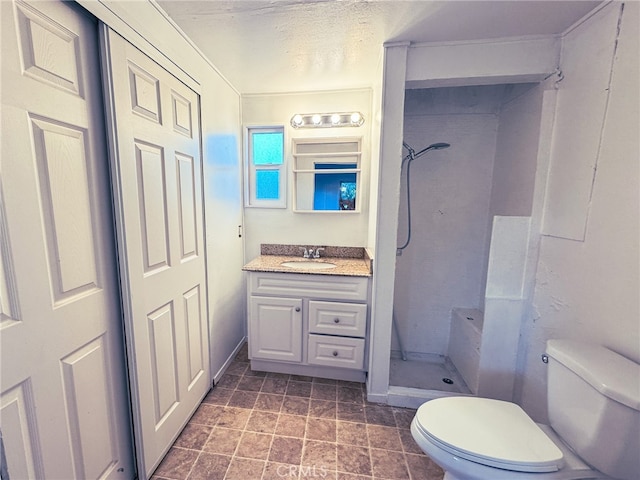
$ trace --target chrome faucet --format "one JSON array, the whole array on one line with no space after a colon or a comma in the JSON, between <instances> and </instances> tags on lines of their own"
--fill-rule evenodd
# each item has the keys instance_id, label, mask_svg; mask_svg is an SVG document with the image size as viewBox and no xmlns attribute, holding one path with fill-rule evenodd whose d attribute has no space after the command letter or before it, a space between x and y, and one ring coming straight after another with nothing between
<instances>
[{"instance_id":1,"label":"chrome faucet","mask_svg":"<svg viewBox=\"0 0 640 480\"><path fill-rule=\"evenodd\" d=\"M317 259L320 258L320 252L325 250L324 248L320 247L316 248L315 250L312 248L307 249L306 247L299 247L301 251L304 251L303 256L305 258L313 258Z\"/></svg>"}]
</instances>

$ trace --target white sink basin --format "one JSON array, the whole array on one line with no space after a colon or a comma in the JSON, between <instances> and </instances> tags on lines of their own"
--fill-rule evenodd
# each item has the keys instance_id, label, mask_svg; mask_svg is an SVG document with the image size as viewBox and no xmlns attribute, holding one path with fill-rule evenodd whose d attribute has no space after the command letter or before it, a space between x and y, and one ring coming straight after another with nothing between
<instances>
[{"instance_id":1,"label":"white sink basin","mask_svg":"<svg viewBox=\"0 0 640 480\"><path fill-rule=\"evenodd\" d=\"M288 261L281 263L281 267L282 266L295 269L308 270L321 270L334 268L337 266L334 264L329 262L317 261L309 261L301 260L299 261Z\"/></svg>"}]
</instances>

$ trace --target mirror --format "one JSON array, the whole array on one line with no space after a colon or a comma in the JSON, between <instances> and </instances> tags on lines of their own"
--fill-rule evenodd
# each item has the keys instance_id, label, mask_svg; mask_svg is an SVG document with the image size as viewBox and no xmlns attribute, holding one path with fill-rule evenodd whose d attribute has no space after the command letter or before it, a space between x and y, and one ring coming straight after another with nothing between
<instances>
[{"instance_id":1,"label":"mirror","mask_svg":"<svg viewBox=\"0 0 640 480\"><path fill-rule=\"evenodd\" d=\"M359 212L359 192L358 185L359 181L361 153L360 148L360 139L347 138L341 139L332 138L330 139L294 139L294 148L293 152L294 162L294 211L303 212Z\"/></svg>"}]
</instances>

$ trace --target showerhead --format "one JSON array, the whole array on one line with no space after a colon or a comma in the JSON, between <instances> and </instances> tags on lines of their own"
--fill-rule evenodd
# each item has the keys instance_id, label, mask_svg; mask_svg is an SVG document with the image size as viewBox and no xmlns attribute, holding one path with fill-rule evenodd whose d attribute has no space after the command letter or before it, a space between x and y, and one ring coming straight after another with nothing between
<instances>
[{"instance_id":1,"label":"showerhead","mask_svg":"<svg viewBox=\"0 0 640 480\"><path fill-rule=\"evenodd\" d=\"M438 150L445 149L450 147L450 144L442 142L443 143L436 143L432 144L416 153L414 152L413 151L412 159L417 158L427 152L433 150Z\"/></svg>"},{"instance_id":2,"label":"showerhead","mask_svg":"<svg viewBox=\"0 0 640 480\"><path fill-rule=\"evenodd\" d=\"M433 143L435 144L431 144L426 150L430 150L432 149L436 150L445 149L450 147L450 144L446 143Z\"/></svg>"},{"instance_id":3,"label":"showerhead","mask_svg":"<svg viewBox=\"0 0 640 480\"><path fill-rule=\"evenodd\" d=\"M431 150L437 150L449 148L450 144L442 142L440 143L436 143L432 144L425 148L417 152L409 145L405 142L403 142L403 146L409 153L403 158L402 162L403 166L406 161L411 161L417 158L427 152Z\"/></svg>"}]
</instances>

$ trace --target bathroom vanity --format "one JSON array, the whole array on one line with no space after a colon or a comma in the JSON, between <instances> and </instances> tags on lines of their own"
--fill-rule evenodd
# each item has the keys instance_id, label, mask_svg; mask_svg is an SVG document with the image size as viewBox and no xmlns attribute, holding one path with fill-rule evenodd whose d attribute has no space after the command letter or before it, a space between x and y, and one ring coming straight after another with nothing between
<instances>
[{"instance_id":1,"label":"bathroom vanity","mask_svg":"<svg viewBox=\"0 0 640 480\"><path fill-rule=\"evenodd\" d=\"M334 379L364 382L366 376L366 365L370 288L370 261L363 258L327 257L311 260L285 255L262 255L243 267L248 273L247 285L249 354L252 370L314 376ZM327 264L336 266L326 268Z\"/></svg>"}]
</instances>

